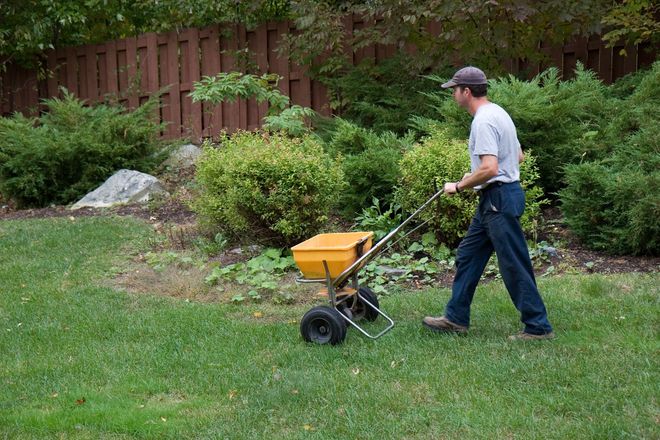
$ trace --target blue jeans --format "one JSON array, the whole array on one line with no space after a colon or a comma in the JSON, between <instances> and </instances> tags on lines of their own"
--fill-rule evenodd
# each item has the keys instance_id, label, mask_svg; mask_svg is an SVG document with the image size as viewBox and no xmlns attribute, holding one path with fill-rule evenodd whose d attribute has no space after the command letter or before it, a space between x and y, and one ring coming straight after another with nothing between
<instances>
[{"instance_id":1,"label":"blue jeans","mask_svg":"<svg viewBox=\"0 0 660 440\"><path fill-rule=\"evenodd\" d=\"M445 317L458 325L469 326L470 320L470 306L479 280L493 252L497 255L501 275L513 303L521 315L521 320L525 325L524 331L533 334L545 334L552 331L552 327L548 320L545 306L537 288L532 265L519 219L523 213L525 205L525 196L519 182L512 183L493 183L481 192L479 204L470 226L457 251L456 264L456 273L452 289L452 296L445 309Z\"/></svg>"}]
</instances>

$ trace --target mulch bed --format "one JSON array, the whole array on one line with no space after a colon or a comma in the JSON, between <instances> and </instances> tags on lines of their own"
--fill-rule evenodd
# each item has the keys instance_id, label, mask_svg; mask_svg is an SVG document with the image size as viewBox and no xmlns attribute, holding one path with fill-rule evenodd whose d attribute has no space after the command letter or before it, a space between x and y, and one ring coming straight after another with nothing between
<instances>
[{"instance_id":1,"label":"mulch bed","mask_svg":"<svg viewBox=\"0 0 660 440\"><path fill-rule=\"evenodd\" d=\"M543 273L551 264L557 268L562 266L574 268L584 272L605 273L646 272L655 272L660 270L660 257L644 256L615 256L587 249L569 231L562 222L560 211L555 208L544 211L545 225L539 239L549 243L560 242L561 246L557 250L558 256L550 258L537 272ZM64 206L57 206L35 209L17 210L7 206L0 206L0 220L8 220L59 217L71 217L108 216L116 215L137 217L153 224L194 224L196 220L196 214L180 201L174 199L156 206L142 205L125 205L112 208L84 208L76 210L71 210ZM450 282L452 277L449 273L446 281Z\"/></svg>"}]
</instances>

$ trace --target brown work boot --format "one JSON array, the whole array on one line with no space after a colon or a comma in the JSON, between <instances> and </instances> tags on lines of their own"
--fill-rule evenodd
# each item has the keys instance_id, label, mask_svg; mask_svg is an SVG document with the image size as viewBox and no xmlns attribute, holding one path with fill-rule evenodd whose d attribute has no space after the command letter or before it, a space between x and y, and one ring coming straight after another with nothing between
<instances>
[{"instance_id":1,"label":"brown work boot","mask_svg":"<svg viewBox=\"0 0 660 440\"><path fill-rule=\"evenodd\" d=\"M523 340L521 341L540 340L550 340L555 338L554 332L543 334L538 335L527 333L522 331L514 335L509 336L508 339L512 341Z\"/></svg>"},{"instance_id":2,"label":"brown work boot","mask_svg":"<svg viewBox=\"0 0 660 440\"><path fill-rule=\"evenodd\" d=\"M432 317L428 316L423 319L423 325L428 328L434 331L441 332L449 333L466 334L469 328L452 322L443 316L439 317Z\"/></svg>"}]
</instances>

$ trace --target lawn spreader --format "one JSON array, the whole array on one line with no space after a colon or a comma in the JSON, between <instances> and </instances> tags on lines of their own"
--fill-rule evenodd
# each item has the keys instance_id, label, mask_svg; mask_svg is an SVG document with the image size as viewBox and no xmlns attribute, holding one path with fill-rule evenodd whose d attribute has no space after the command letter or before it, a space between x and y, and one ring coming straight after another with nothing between
<instances>
[{"instance_id":1,"label":"lawn spreader","mask_svg":"<svg viewBox=\"0 0 660 440\"><path fill-rule=\"evenodd\" d=\"M293 258L303 276L295 280L300 283L318 283L326 285L318 294L329 299L329 306L316 306L309 310L303 317L300 324L300 331L305 341L320 344L340 344L345 338L349 323L368 338L377 339L393 328L395 322L380 309L377 296L368 286L359 286L358 273L367 263L386 249L391 248L395 243L386 246L410 221L443 194L443 190L438 191L411 215L379 241L373 245L373 232L326 233L317 235L292 247ZM387 322L386 327L376 334L371 334L357 323L362 320L375 321L381 315ZM425 224L424 222L399 239L400 240Z\"/></svg>"}]
</instances>

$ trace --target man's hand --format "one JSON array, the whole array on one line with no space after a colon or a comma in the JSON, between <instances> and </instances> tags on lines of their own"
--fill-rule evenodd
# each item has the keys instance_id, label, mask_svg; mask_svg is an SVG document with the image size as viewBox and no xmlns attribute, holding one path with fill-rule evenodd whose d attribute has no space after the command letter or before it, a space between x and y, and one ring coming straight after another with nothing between
<instances>
[{"instance_id":1,"label":"man's hand","mask_svg":"<svg viewBox=\"0 0 660 440\"><path fill-rule=\"evenodd\" d=\"M458 183L459 182L448 182L444 184L444 192L445 194L450 196L457 193L456 187Z\"/></svg>"}]
</instances>

